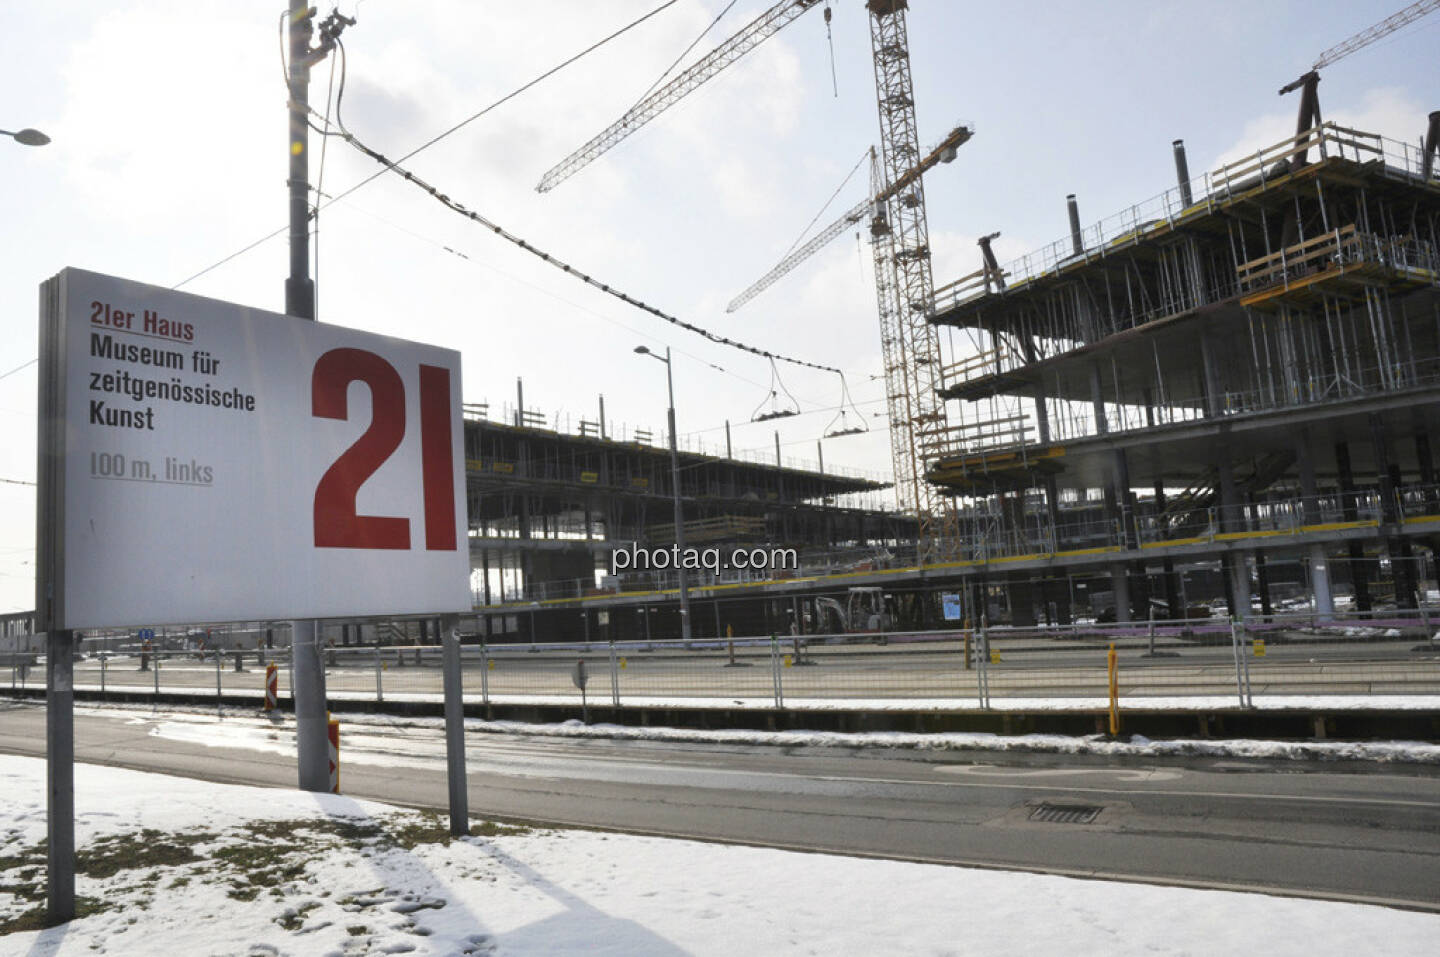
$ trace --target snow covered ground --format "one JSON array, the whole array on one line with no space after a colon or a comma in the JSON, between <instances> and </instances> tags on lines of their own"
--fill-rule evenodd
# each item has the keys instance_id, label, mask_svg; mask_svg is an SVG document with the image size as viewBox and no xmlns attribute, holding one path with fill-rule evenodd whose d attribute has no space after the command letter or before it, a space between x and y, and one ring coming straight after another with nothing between
<instances>
[{"instance_id":1,"label":"snow covered ground","mask_svg":"<svg viewBox=\"0 0 1440 957\"><path fill-rule=\"evenodd\" d=\"M1249 739L1149 739L1135 734L1127 740L1112 740L1102 735L1074 736L1051 734L1002 735L976 732L892 732L766 731L742 729L703 729L583 723L575 719L556 724L466 719L466 733L643 740L788 747L885 748L944 751L1003 751L1143 757L1228 757L1325 761L1371 761L1385 763L1440 765L1440 744L1410 741L1355 742L1333 741L1284 741ZM163 713L137 707L77 708L77 713L110 714L129 712L148 715L157 722L151 733L156 737L209 745L294 754L293 723L288 714L281 725L257 718L252 710L228 709L225 718L218 721L213 710L168 708ZM344 760L379 765L395 760L388 750L373 754L347 747L347 729L424 727L438 731L444 726L441 718L349 713L340 715Z\"/></svg>"},{"instance_id":2,"label":"snow covered ground","mask_svg":"<svg viewBox=\"0 0 1440 957\"><path fill-rule=\"evenodd\" d=\"M88 765L77 766L78 891L88 915L50 930L11 930L14 921L38 905L33 895L43 883L44 761L0 756L0 854L6 868L0 898L0 955L342 955L409 953L420 955L689 954L1106 954L1263 953L1270 957L1366 953L1431 954L1440 933L1440 916L1371 906L792 852L590 832L499 828L474 822L480 836L448 842L443 821L430 814L337 796L226 785Z\"/></svg>"}]
</instances>

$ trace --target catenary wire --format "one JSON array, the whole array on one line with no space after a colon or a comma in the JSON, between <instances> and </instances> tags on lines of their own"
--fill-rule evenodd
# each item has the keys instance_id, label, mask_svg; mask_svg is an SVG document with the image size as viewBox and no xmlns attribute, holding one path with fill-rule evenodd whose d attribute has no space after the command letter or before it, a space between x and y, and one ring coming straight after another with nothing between
<instances>
[{"instance_id":1,"label":"catenary wire","mask_svg":"<svg viewBox=\"0 0 1440 957\"><path fill-rule=\"evenodd\" d=\"M563 61L414 149L400 158L399 163L407 160L434 145L470 123L488 113L658 14L679 1L667 0L659 6ZM287 232L287 225L279 228L181 281L171 288L178 289L254 249L268 241ZM335 196L327 206L348 196L383 175L387 170L382 170L358 182Z\"/></svg>"},{"instance_id":2,"label":"catenary wire","mask_svg":"<svg viewBox=\"0 0 1440 957\"><path fill-rule=\"evenodd\" d=\"M832 366L796 358L761 348L715 333L679 318L600 281L460 203L378 151L365 144L346 129L339 111L337 98L336 120L347 143L419 188L446 207L488 229L498 236L537 258L587 284L634 307L718 344L789 364L838 374L840 370Z\"/></svg>"}]
</instances>

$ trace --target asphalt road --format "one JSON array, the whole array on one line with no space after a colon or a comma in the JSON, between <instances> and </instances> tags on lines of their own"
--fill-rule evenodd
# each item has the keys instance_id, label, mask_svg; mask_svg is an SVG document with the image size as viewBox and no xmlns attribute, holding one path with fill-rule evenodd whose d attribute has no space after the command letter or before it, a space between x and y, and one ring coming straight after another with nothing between
<instances>
[{"instance_id":1,"label":"asphalt road","mask_svg":"<svg viewBox=\"0 0 1440 957\"><path fill-rule=\"evenodd\" d=\"M970 864L1385 903L1440 911L1440 773L1434 769L1348 768L1305 763L1222 760L1155 761L1144 766L1075 756L731 746L471 733L466 741L471 815L952 864ZM292 787L295 779L291 720L85 709L76 714L76 760L234 783ZM445 807L444 744L438 727L348 724L342 729L342 787L347 795L418 806ZM44 708L30 703L0 702L0 752L44 755ZM1100 807L1092 824L1048 823L1030 817L1042 802Z\"/></svg>"}]
</instances>

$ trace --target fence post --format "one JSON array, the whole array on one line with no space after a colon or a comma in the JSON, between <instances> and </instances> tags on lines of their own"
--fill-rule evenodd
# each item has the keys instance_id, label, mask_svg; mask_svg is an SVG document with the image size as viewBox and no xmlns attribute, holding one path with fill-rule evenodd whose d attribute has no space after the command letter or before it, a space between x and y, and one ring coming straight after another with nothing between
<instances>
[{"instance_id":1,"label":"fence post","mask_svg":"<svg viewBox=\"0 0 1440 957\"><path fill-rule=\"evenodd\" d=\"M376 689L376 697L377 703L383 703L383 662L378 632L377 639L374 649L374 666Z\"/></svg>"},{"instance_id":2,"label":"fence post","mask_svg":"<svg viewBox=\"0 0 1440 957\"><path fill-rule=\"evenodd\" d=\"M1239 706L1243 708L1250 706L1247 701L1248 687L1248 666L1244 659L1244 652L1241 645L1240 633L1237 629L1237 620L1232 617L1230 621L1230 628Z\"/></svg>"},{"instance_id":3,"label":"fence post","mask_svg":"<svg viewBox=\"0 0 1440 957\"><path fill-rule=\"evenodd\" d=\"M214 652L215 658L215 668L216 690L217 698L216 702L217 714L217 719L223 719L222 706L222 676L221 672L222 664L222 657L220 649L217 647Z\"/></svg>"},{"instance_id":4,"label":"fence post","mask_svg":"<svg viewBox=\"0 0 1440 957\"><path fill-rule=\"evenodd\" d=\"M1107 654L1108 687L1109 695L1109 732L1112 737L1117 736L1119 732L1118 679L1118 656L1114 642L1110 642Z\"/></svg>"},{"instance_id":5,"label":"fence post","mask_svg":"<svg viewBox=\"0 0 1440 957\"><path fill-rule=\"evenodd\" d=\"M976 636L975 646L977 669L977 694L980 708L987 709L991 706L988 685L988 674L989 656L987 620L983 615Z\"/></svg>"},{"instance_id":6,"label":"fence post","mask_svg":"<svg viewBox=\"0 0 1440 957\"><path fill-rule=\"evenodd\" d=\"M106 693L106 685L108 657L101 657L101 690L102 698ZM13 661L12 664L12 691L14 687L13 672Z\"/></svg>"},{"instance_id":7,"label":"fence post","mask_svg":"<svg viewBox=\"0 0 1440 957\"><path fill-rule=\"evenodd\" d=\"M772 633L771 640L773 694L776 708L784 708L782 675L781 672L781 658L777 636Z\"/></svg>"},{"instance_id":8,"label":"fence post","mask_svg":"<svg viewBox=\"0 0 1440 957\"><path fill-rule=\"evenodd\" d=\"M160 678L160 655L158 649L154 655L152 675L153 681L153 696L158 701Z\"/></svg>"},{"instance_id":9,"label":"fence post","mask_svg":"<svg viewBox=\"0 0 1440 957\"><path fill-rule=\"evenodd\" d=\"M620 700L618 678L618 669L615 644L612 638L608 644L612 697L612 704L617 710L620 706Z\"/></svg>"},{"instance_id":10,"label":"fence post","mask_svg":"<svg viewBox=\"0 0 1440 957\"><path fill-rule=\"evenodd\" d=\"M490 668L490 662L488 654L488 644L482 636L480 645L481 653L481 673L482 695L482 704L488 708L489 704L488 676L488 672Z\"/></svg>"}]
</instances>

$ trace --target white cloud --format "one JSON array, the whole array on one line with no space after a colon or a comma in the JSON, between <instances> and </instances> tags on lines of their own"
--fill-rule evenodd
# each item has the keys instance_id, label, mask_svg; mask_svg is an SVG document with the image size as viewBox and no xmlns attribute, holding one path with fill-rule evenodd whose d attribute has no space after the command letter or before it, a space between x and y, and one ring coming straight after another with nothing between
<instances>
[{"instance_id":1,"label":"white cloud","mask_svg":"<svg viewBox=\"0 0 1440 957\"><path fill-rule=\"evenodd\" d=\"M1428 111L1404 90L1390 87L1373 88L1364 92L1358 104L1342 102L1330 110L1326 105L1323 82L1320 88L1321 112L1323 121L1403 142L1415 143L1417 133L1423 133ZM1295 136L1299 92L1295 92L1285 101L1291 108L1291 112L1276 111L1258 116L1245 123L1240 135L1232 145L1222 150L1206 169L1211 170L1245 157L1254 155L1256 151Z\"/></svg>"}]
</instances>

